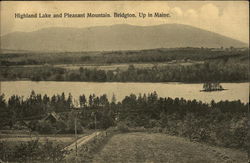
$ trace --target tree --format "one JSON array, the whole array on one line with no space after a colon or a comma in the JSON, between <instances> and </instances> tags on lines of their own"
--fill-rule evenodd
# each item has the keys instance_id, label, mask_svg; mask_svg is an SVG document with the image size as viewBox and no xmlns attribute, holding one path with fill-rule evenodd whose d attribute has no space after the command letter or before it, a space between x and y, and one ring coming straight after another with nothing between
<instances>
[{"instance_id":1,"label":"tree","mask_svg":"<svg viewBox=\"0 0 250 163\"><path fill-rule=\"evenodd\" d=\"M111 101L112 104L116 104L116 97L114 93L113 93Z\"/></svg>"},{"instance_id":2,"label":"tree","mask_svg":"<svg viewBox=\"0 0 250 163\"><path fill-rule=\"evenodd\" d=\"M93 103L95 107L99 107L100 103L100 100L98 96L93 99Z\"/></svg>"},{"instance_id":3,"label":"tree","mask_svg":"<svg viewBox=\"0 0 250 163\"><path fill-rule=\"evenodd\" d=\"M5 128L3 127L10 126L11 128L12 124L11 117L12 115L10 111L7 107L6 102L4 98L4 94L3 94L1 95L0 96L0 129Z\"/></svg>"},{"instance_id":4,"label":"tree","mask_svg":"<svg viewBox=\"0 0 250 163\"><path fill-rule=\"evenodd\" d=\"M73 98L71 94L70 92L67 100L67 107L70 108L74 105L73 104L72 98Z\"/></svg>"},{"instance_id":5,"label":"tree","mask_svg":"<svg viewBox=\"0 0 250 163\"><path fill-rule=\"evenodd\" d=\"M106 94L105 94L101 96L100 97L100 104L103 106L107 106L109 103L108 99Z\"/></svg>"},{"instance_id":6,"label":"tree","mask_svg":"<svg viewBox=\"0 0 250 163\"><path fill-rule=\"evenodd\" d=\"M82 107L85 107L86 105L87 100L86 99L85 95L82 95L80 96L79 97L80 106Z\"/></svg>"},{"instance_id":7,"label":"tree","mask_svg":"<svg viewBox=\"0 0 250 163\"><path fill-rule=\"evenodd\" d=\"M89 96L89 101L88 99L89 105L91 108L93 105L94 93L92 97L91 93Z\"/></svg>"}]
</instances>

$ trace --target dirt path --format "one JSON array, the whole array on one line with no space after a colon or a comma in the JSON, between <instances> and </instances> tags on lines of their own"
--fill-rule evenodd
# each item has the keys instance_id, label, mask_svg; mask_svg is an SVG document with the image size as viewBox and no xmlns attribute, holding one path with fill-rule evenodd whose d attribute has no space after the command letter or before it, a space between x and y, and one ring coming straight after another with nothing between
<instances>
[{"instance_id":1,"label":"dirt path","mask_svg":"<svg viewBox=\"0 0 250 163\"><path fill-rule=\"evenodd\" d=\"M155 133L151 134L147 133L127 133L125 134L118 134L113 136L104 147L101 151L94 156L93 162L98 163L107 162L105 163L124 162L142 163L146 162L155 163L161 162L168 163L229 163L233 162L238 163L247 163L247 154L243 152L235 150L210 146L204 144L191 142L183 138L161 134Z\"/></svg>"},{"instance_id":2,"label":"dirt path","mask_svg":"<svg viewBox=\"0 0 250 163\"><path fill-rule=\"evenodd\" d=\"M89 135L82 137L77 140L77 146L79 147L86 143L93 138L101 133L102 132L96 131L98 132L95 132ZM76 144L76 142L74 142L68 146L63 149L66 150L70 151L75 150Z\"/></svg>"}]
</instances>

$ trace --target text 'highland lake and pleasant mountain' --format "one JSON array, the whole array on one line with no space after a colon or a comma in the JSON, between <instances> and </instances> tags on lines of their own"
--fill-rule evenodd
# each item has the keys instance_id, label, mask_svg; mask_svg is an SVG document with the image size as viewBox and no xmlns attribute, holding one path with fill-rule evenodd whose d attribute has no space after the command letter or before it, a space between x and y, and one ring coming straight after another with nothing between
<instances>
[{"instance_id":1,"label":"text 'highland lake and pleasant mountain'","mask_svg":"<svg viewBox=\"0 0 250 163\"><path fill-rule=\"evenodd\" d=\"M108 12L102 13L93 13L89 12L75 13L70 13L66 12L64 13L15 13L14 16L17 19L36 18L125 18L123 19L130 18L170 18L171 16L171 14L170 13L158 12L151 12L153 13L146 12L148 13L144 12L132 13L120 12L106 13Z\"/></svg>"}]
</instances>

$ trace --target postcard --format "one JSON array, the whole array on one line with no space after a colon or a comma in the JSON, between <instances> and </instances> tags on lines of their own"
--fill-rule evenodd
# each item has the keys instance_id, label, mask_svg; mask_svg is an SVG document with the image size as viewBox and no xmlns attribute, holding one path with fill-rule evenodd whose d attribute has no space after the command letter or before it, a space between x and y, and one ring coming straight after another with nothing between
<instances>
[{"instance_id":1,"label":"postcard","mask_svg":"<svg viewBox=\"0 0 250 163\"><path fill-rule=\"evenodd\" d=\"M250 149L249 110L249 1L244 1L0 1L0 155L0 162L60 162L64 163L79 162L108 163L170 163L233 162L238 163L249 162Z\"/></svg>"}]
</instances>

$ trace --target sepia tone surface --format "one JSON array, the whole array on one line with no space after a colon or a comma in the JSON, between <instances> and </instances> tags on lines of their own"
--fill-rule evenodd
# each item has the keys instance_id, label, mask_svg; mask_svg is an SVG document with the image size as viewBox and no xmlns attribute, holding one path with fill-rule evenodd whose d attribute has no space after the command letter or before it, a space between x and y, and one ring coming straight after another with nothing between
<instances>
[{"instance_id":1,"label":"sepia tone surface","mask_svg":"<svg viewBox=\"0 0 250 163\"><path fill-rule=\"evenodd\" d=\"M66 27L81 28L95 26L104 26L118 24L127 24L143 26L149 26L170 23L186 24L224 35L248 43L249 21L248 1L204 1L206 2L198 1L190 2L176 1L140 2L136 1L128 2L70 2L60 2L56 1L46 2L23 2L1 2L1 35L17 31L29 32L44 28L53 27ZM137 14L140 12L149 13L147 12L172 13L170 18L132 18L128 19L122 18L110 18L106 19L101 18L89 19L76 18L72 19L67 18L63 19L38 19L22 20L14 18L14 13L42 13L40 14L49 13L67 13L74 14L89 13L110 13L111 15L115 12L120 13L132 13Z\"/></svg>"},{"instance_id":2,"label":"sepia tone surface","mask_svg":"<svg viewBox=\"0 0 250 163\"><path fill-rule=\"evenodd\" d=\"M0 20L0 117L0 162L140 162L171 162L175 163L192 162L232 162L241 163L249 161L250 144L249 121L249 5L247 1L107 1L100 2L80 1L31 1L1 1Z\"/></svg>"}]
</instances>

